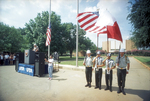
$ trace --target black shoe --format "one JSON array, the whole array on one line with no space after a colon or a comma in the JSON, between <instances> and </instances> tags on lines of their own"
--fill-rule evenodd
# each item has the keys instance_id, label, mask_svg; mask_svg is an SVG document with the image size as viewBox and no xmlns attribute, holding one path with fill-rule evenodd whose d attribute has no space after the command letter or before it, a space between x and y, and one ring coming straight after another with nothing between
<instances>
[{"instance_id":1,"label":"black shoe","mask_svg":"<svg viewBox=\"0 0 150 101\"><path fill-rule=\"evenodd\" d=\"M89 84L89 88L91 88L91 84Z\"/></svg>"},{"instance_id":2,"label":"black shoe","mask_svg":"<svg viewBox=\"0 0 150 101\"><path fill-rule=\"evenodd\" d=\"M110 92L112 92L112 88L110 88Z\"/></svg>"},{"instance_id":3,"label":"black shoe","mask_svg":"<svg viewBox=\"0 0 150 101\"><path fill-rule=\"evenodd\" d=\"M109 90L108 86L107 88L106 86L105 90Z\"/></svg>"},{"instance_id":4,"label":"black shoe","mask_svg":"<svg viewBox=\"0 0 150 101\"><path fill-rule=\"evenodd\" d=\"M95 86L95 89L99 88L97 87L99 86Z\"/></svg>"},{"instance_id":5,"label":"black shoe","mask_svg":"<svg viewBox=\"0 0 150 101\"><path fill-rule=\"evenodd\" d=\"M124 88L122 88L122 92L125 96L126 94L124 90Z\"/></svg>"},{"instance_id":6,"label":"black shoe","mask_svg":"<svg viewBox=\"0 0 150 101\"><path fill-rule=\"evenodd\" d=\"M117 93L121 93L121 87L119 87Z\"/></svg>"},{"instance_id":7,"label":"black shoe","mask_svg":"<svg viewBox=\"0 0 150 101\"><path fill-rule=\"evenodd\" d=\"M90 85L88 84L86 85L84 86L86 87Z\"/></svg>"}]
</instances>

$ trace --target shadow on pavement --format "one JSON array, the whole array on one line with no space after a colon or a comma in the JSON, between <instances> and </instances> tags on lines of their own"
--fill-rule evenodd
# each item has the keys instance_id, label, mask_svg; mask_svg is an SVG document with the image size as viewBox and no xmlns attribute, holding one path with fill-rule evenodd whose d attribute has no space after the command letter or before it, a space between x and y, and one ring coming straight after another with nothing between
<instances>
[{"instance_id":1,"label":"shadow on pavement","mask_svg":"<svg viewBox=\"0 0 150 101\"><path fill-rule=\"evenodd\" d=\"M125 88L126 95L129 94L138 95L139 97L143 99L143 101L150 101L150 90L145 90L131 89ZM116 91L117 94L118 88L119 87L113 87L112 85L112 91ZM120 94L122 94L121 92ZM106 87L106 86L105 85L105 87Z\"/></svg>"},{"instance_id":2,"label":"shadow on pavement","mask_svg":"<svg viewBox=\"0 0 150 101\"><path fill-rule=\"evenodd\" d=\"M138 95L141 99L142 97L143 101L150 101L150 90L143 90L131 89L125 88L126 95L129 94ZM112 91L116 91L117 94L118 88L119 87L113 87L112 85ZM104 90L105 92L106 85L101 85L101 90ZM95 87L95 85L91 85L91 87ZM108 89L107 91L109 91ZM122 94L121 92L120 94ZM97 89L98 89L98 88L97 87Z\"/></svg>"},{"instance_id":3,"label":"shadow on pavement","mask_svg":"<svg viewBox=\"0 0 150 101\"><path fill-rule=\"evenodd\" d=\"M51 80L56 80L61 81L66 80L68 79L59 78L61 79L54 79L54 78Z\"/></svg>"}]
</instances>

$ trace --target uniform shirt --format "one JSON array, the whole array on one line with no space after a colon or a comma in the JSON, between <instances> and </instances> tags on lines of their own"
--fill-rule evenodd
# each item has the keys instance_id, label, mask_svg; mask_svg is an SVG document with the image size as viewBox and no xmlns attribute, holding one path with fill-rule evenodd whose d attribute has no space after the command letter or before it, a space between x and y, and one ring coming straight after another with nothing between
<instances>
[{"instance_id":1,"label":"uniform shirt","mask_svg":"<svg viewBox=\"0 0 150 101\"><path fill-rule=\"evenodd\" d=\"M55 60L51 59L47 59L49 60L47 61L52 63L48 63L48 66L53 66L53 61Z\"/></svg>"},{"instance_id":2,"label":"uniform shirt","mask_svg":"<svg viewBox=\"0 0 150 101\"><path fill-rule=\"evenodd\" d=\"M38 46L37 46L35 47L34 47L33 51L39 50Z\"/></svg>"},{"instance_id":3,"label":"uniform shirt","mask_svg":"<svg viewBox=\"0 0 150 101\"><path fill-rule=\"evenodd\" d=\"M111 59L108 60L108 59L105 61L106 67L105 69L107 70L108 67L110 69L115 66L115 62Z\"/></svg>"},{"instance_id":4,"label":"uniform shirt","mask_svg":"<svg viewBox=\"0 0 150 101\"><path fill-rule=\"evenodd\" d=\"M92 67L92 57L90 56L91 57L86 57L84 60L86 68L87 67Z\"/></svg>"},{"instance_id":5,"label":"uniform shirt","mask_svg":"<svg viewBox=\"0 0 150 101\"><path fill-rule=\"evenodd\" d=\"M122 68L126 69L127 64L131 62L130 61L128 57L126 56L125 58L125 54L123 57L120 57L119 64L118 68ZM116 63L118 63L118 56L116 59Z\"/></svg>"},{"instance_id":6,"label":"uniform shirt","mask_svg":"<svg viewBox=\"0 0 150 101\"><path fill-rule=\"evenodd\" d=\"M5 55L5 59L8 59L9 57L9 55Z\"/></svg>"},{"instance_id":7,"label":"uniform shirt","mask_svg":"<svg viewBox=\"0 0 150 101\"><path fill-rule=\"evenodd\" d=\"M97 69L97 65L102 65L103 58L102 57L98 57L95 61L95 68L97 72L100 68L101 68L103 67L98 67ZM94 60L96 58L95 56Z\"/></svg>"}]
</instances>

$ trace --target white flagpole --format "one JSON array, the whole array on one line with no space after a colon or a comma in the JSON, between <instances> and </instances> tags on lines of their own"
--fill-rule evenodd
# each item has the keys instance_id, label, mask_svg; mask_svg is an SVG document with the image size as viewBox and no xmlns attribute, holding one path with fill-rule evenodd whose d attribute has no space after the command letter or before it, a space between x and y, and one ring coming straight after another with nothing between
<instances>
[{"instance_id":1,"label":"white flagpole","mask_svg":"<svg viewBox=\"0 0 150 101\"><path fill-rule=\"evenodd\" d=\"M76 67L78 67L78 20L77 22L76 35ZM79 12L79 0L77 0L77 16Z\"/></svg>"},{"instance_id":2,"label":"white flagpole","mask_svg":"<svg viewBox=\"0 0 150 101\"><path fill-rule=\"evenodd\" d=\"M50 25L50 20L51 16L50 18L51 14L51 0L50 1L50 5L49 18L49 23ZM50 45L48 45L48 59L50 55Z\"/></svg>"}]
</instances>

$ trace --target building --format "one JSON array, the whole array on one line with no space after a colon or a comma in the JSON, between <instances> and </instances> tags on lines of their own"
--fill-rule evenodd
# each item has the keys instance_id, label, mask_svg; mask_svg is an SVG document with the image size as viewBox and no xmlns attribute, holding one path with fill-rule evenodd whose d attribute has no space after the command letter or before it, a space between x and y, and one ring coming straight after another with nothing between
<instances>
[{"instance_id":1,"label":"building","mask_svg":"<svg viewBox=\"0 0 150 101\"><path fill-rule=\"evenodd\" d=\"M123 43L119 41L115 40L116 41L108 41L108 44L107 41L102 42L102 50L106 51L109 50L109 52L119 51L120 48L124 48L126 51L130 51L134 49L137 49L135 46L133 41L129 40L127 40L123 41ZM107 47L107 43L108 45L110 47Z\"/></svg>"},{"instance_id":2,"label":"building","mask_svg":"<svg viewBox=\"0 0 150 101\"><path fill-rule=\"evenodd\" d=\"M126 51L130 51L134 49L137 49L135 45L134 46L134 42L130 40L126 40Z\"/></svg>"}]
</instances>

